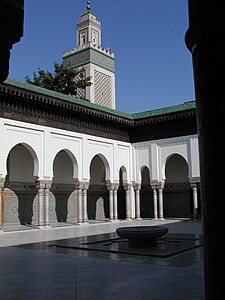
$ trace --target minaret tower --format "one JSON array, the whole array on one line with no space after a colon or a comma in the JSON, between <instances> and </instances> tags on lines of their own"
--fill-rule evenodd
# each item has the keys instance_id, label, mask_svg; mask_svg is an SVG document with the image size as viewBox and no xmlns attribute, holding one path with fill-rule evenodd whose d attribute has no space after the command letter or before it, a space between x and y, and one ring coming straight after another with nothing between
<instances>
[{"instance_id":1,"label":"minaret tower","mask_svg":"<svg viewBox=\"0 0 225 300\"><path fill-rule=\"evenodd\" d=\"M86 88L85 94L79 94L79 90L77 95L85 98L91 102L115 109L115 70L114 55L109 48L105 49L101 47L101 23L91 11L90 1L87 1L87 9L86 13L82 15L80 19L77 23L77 41L76 48L63 53L63 63L66 65L70 64L74 68L84 67L86 71L86 76L91 76L92 85Z\"/></svg>"}]
</instances>

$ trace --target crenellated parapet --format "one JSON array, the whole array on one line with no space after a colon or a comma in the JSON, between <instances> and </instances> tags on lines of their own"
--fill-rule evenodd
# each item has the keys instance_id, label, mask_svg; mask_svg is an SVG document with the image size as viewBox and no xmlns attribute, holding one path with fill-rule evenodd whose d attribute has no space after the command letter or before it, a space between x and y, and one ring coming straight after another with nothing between
<instances>
[{"instance_id":1,"label":"crenellated parapet","mask_svg":"<svg viewBox=\"0 0 225 300\"><path fill-rule=\"evenodd\" d=\"M97 46L95 45L91 42L88 43L84 45L80 46L77 47L64 52L63 53L63 57L66 57L75 54L79 51L81 51L92 48L93 49L103 53L103 54L107 55L112 58L114 59L114 57L115 57L113 52L111 52L111 48L102 48L101 46Z\"/></svg>"}]
</instances>

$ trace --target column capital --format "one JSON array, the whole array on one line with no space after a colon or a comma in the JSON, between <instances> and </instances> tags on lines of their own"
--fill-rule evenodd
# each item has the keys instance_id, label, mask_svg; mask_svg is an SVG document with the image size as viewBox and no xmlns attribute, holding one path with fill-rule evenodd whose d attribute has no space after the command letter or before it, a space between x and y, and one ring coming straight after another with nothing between
<instances>
[{"instance_id":1,"label":"column capital","mask_svg":"<svg viewBox=\"0 0 225 300\"><path fill-rule=\"evenodd\" d=\"M151 188L154 189L163 189L165 184L165 181L163 180L161 181L154 181L150 182Z\"/></svg>"},{"instance_id":2,"label":"column capital","mask_svg":"<svg viewBox=\"0 0 225 300\"><path fill-rule=\"evenodd\" d=\"M131 189L132 184L125 183L123 186L125 191L126 190L127 191Z\"/></svg>"},{"instance_id":3,"label":"column capital","mask_svg":"<svg viewBox=\"0 0 225 300\"><path fill-rule=\"evenodd\" d=\"M80 182L81 189L84 190L88 190L90 184L91 183L87 182L83 181L85 182Z\"/></svg>"},{"instance_id":4,"label":"column capital","mask_svg":"<svg viewBox=\"0 0 225 300\"><path fill-rule=\"evenodd\" d=\"M74 183L75 189L76 190L87 190L89 188L90 182L88 181L83 181L83 182L78 180L77 178Z\"/></svg>"},{"instance_id":5,"label":"column capital","mask_svg":"<svg viewBox=\"0 0 225 300\"><path fill-rule=\"evenodd\" d=\"M118 190L119 186L120 185L116 183L112 183L109 181L110 182L106 182L107 189L110 190Z\"/></svg>"},{"instance_id":6,"label":"column capital","mask_svg":"<svg viewBox=\"0 0 225 300\"><path fill-rule=\"evenodd\" d=\"M113 188L114 190L118 190L119 188L119 184L113 184Z\"/></svg>"},{"instance_id":7,"label":"column capital","mask_svg":"<svg viewBox=\"0 0 225 300\"><path fill-rule=\"evenodd\" d=\"M155 184L151 184L151 188L154 190L158 189L157 188L157 185Z\"/></svg>"},{"instance_id":8,"label":"column capital","mask_svg":"<svg viewBox=\"0 0 225 300\"><path fill-rule=\"evenodd\" d=\"M193 183L195 182L191 183L191 187L193 188L197 188L198 184L199 183Z\"/></svg>"},{"instance_id":9,"label":"column capital","mask_svg":"<svg viewBox=\"0 0 225 300\"><path fill-rule=\"evenodd\" d=\"M157 185L158 190L159 189L163 189L164 188L165 182L159 182Z\"/></svg>"},{"instance_id":10,"label":"column capital","mask_svg":"<svg viewBox=\"0 0 225 300\"><path fill-rule=\"evenodd\" d=\"M35 183L36 183L36 188L39 189L50 189L51 187L52 181L50 180L41 180L37 179Z\"/></svg>"},{"instance_id":11,"label":"column capital","mask_svg":"<svg viewBox=\"0 0 225 300\"><path fill-rule=\"evenodd\" d=\"M141 190L141 183L132 183L133 188L135 191L140 190Z\"/></svg>"}]
</instances>

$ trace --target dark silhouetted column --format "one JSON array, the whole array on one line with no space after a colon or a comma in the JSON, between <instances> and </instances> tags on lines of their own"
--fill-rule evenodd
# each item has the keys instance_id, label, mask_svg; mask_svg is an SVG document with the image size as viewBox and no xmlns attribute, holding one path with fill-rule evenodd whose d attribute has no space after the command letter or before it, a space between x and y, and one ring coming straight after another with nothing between
<instances>
[{"instance_id":1,"label":"dark silhouetted column","mask_svg":"<svg viewBox=\"0 0 225 300\"><path fill-rule=\"evenodd\" d=\"M197 117L199 141L200 161L201 191L203 222L204 246L205 289L206 299L214 300L224 298L225 282L224 244L225 236L224 208L225 198L223 189L224 185L224 169L225 149L224 145L225 137L225 78L224 74L225 70L225 18L224 1L201 0L189 0L189 29L187 30L185 39L187 47L192 53L194 76L197 111Z\"/></svg>"}]
</instances>

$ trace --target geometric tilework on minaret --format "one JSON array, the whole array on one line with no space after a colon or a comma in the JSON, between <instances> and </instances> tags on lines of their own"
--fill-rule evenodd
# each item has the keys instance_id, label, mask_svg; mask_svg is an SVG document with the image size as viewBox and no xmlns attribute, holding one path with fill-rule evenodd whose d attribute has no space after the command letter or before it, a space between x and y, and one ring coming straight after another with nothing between
<instances>
[{"instance_id":1,"label":"geometric tilework on minaret","mask_svg":"<svg viewBox=\"0 0 225 300\"><path fill-rule=\"evenodd\" d=\"M92 85L85 90L85 94L80 94L82 90L78 92L78 96L85 98L91 102L115 109L115 63L114 54L108 49L101 48L101 23L91 11L90 2L89 0L87 3L87 9L86 13L82 15L80 19L77 23L77 35L76 48L63 53L63 64L67 65L70 64L74 68L84 67L86 71L86 76L90 76L91 78Z\"/></svg>"}]
</instances>

